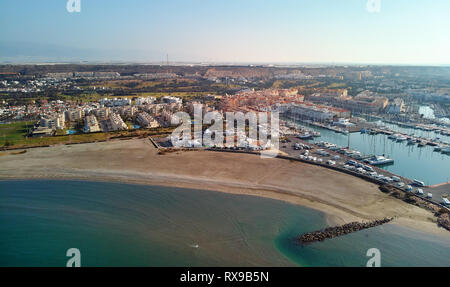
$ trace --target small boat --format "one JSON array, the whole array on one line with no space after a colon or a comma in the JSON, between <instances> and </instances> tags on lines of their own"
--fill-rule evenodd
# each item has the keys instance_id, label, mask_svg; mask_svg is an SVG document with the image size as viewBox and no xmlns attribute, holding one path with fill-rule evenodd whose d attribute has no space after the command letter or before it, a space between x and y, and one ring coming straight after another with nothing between
<instances>
[{"instance_id":1,"label":"small boat","mask_svg":"<svg viewBox=\"0 0 450 287\"><path fill-rule=\"evenodd\" d=\"M388 139L396 139L398 135L396 134L392 134L388 136Z\"/></svg>"},{"instance_id":2,"label":"small boat","mask_svg":"<svg viewBox=\"0 0 450 287\"><path fill-rule=\"evenodd\" d=\"M386 158L383 156L375 156L373 157L368 159L367 162L368 163L372 165L383 165L395 163L393 159Z\"/></svg>"},{"instance_id":3,"label":"small boat","mask_svg":"<svg viewBox=\"0 0 450 287\"><path fill-rule=\"evenodd\" d=\"M406 137L402 135L398 135L396 139L397 142L402 142L407 140L407 138Z\"/></svg>"},{"instance_id":4,"label":"small boat","mask_svg":"<svg viewBox=\"0 0 450 287\"><path fill-rule=\"evenodd\" d=\"M443 149L442 148L441 146L436 146L434 149L434 151L439 152Z\"/></svg>"},{"instance_id":5,"label":"small boat","mask_svg":"<svg viewBox=\"0 0 450 287\"><path fill-rule=\"evenodd\" d=\"M407 144L410 145L414 145L415 144L414 139L410 138L409 140L408 138Z\"/></svg>"},{"instance_id":6,"label":"small boat","mask_svg":"<svg viewBox=\"0 0 450 287\"><path fill-rule=\"evenodd\" d=\"M450 147L444 147L446 148L442 148L441 153L446 154L450 154Z\"/></svg>"},{"instance_id":7,"label":"small boat","mask_svg":"<svg viewBox=\"0 0 450 287\"><path fill-rule=\"evenodd\" d=\"M367 132L367 130L363 128L363 129L360 130L361 135L362 134L366 134Z\"/></svg>"},{"instance_id":8,"label":"small boat","mask_svg":"<svg viewBox=\"0 0 450 287\"><path fill-rule=\"evenodd\" d=\"M300 134L297 135L297 138L305 140L310 139L314 138L313 137L313 135L307 132L306 133Z\"/></svg>"},{"instance_id":9,"label":"small boat","mask_svg":"<svg viewBox=\"0 0 450 287\"><path fill-rule=\"evenodd\" d=\"M425 147L426 146L426 142L424 141L420 141L422 142L418 143L418 147Z\"/></svg>"}]
</instances>

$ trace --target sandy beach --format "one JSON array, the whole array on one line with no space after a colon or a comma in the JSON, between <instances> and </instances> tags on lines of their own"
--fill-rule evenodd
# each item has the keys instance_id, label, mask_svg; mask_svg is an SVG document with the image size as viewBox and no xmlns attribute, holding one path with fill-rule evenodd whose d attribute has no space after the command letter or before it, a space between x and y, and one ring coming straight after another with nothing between
<instances>
[{"instance_id":1,"label":"sandy beach","mask_svg":"<svg viewBox=\"0 0 450 287\"><path fill-rule=\"evenodd\" d=\"M0 180L17 179L67 179L122 182L198 189L259 196L281 200L319 210L327 214L330 225L346 223L352 221L370 220L388 217L395 217L394 223L421 231L432 232L450 237L449 232L437 227L432 213L418 207L410 205L380 192L378 186L355 177L322 167L281 159L262 159L256 155L200 151L178 152L159 155L157 150L148 139L134 139L75 145L62 145L45 148L30 149L24 154L4 154L0 158Z\"/></svg>"}]
</instances>

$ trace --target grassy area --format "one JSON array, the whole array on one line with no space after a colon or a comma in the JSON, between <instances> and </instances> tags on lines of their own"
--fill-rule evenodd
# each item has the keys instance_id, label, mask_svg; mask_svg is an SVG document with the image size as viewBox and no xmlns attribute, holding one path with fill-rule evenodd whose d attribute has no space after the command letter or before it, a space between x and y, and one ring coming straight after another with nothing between
<instances>
[{"instance_id":1,"label":"grassy area","mask_svg":"<svg viewBox=\"0 0 450 287\"><path fill-rule=\"evenodd\" d=\"M200 96L204 96L210 94L207 92L144 92L140 93L135 93L128 95L124 96L120 96L112 94L101 95L97 93L85 93L78 95L71 95L59 94L58 97L63 100L67 100L87 102L96 102L103 98L110 98L114 97L119 98L126 98L131 99L139 97L148 97L150 96L159 99L164 96L172 96L179 97L185 99L192 97Z\"/></svg>"},{"instance_id":2,"label":"grassy area","mask_svg":"<svg viewBox=\"0 0 450 287\"><path fill-rule=\"evenodd\" d=\"M153 92L146 92L144 93L137 93L133 96L138 97L150 97L148 96L154 97L158 99L165 96L170 96L179 97L185 99L187 99L191 97L201 96L205 96L209 94L208 92Z\"/></svg>"},{"instance_id":3,"label":"grassy area","mask_svg":"<svg viewBox=\"0 0 450 287\"><path fill-rule=\"evenodd\" d=\"M170 133L172 130L169 128L161 128L150 130L126 131L112 132L107 134L105 133L80 134L72 135L66 135L64 130L57 133L60 134L52 137L30 138L26 138L27 128L32 127L35 122L18 122L15 123L0 125L0 148L7 148L12 149L46 146L61 144L76 143L83 143L99 141L104 141L110 139L128 137L132 137L147 136Z\"/></svg>"},{"instance_id":4,"label":"grassy area","mask_svg":"<svg viewBox=\"0 0 450 287\"><path fill-rule=\"evenodd\" d=\"M28 130L32 128L35 123L34 121L28 121L26 122L16 122L8 124L1 124L0 127L0 146L2 146L6 144L7 143L13 143L25 140Z\"/></svg>"},{"instance_id":5,"label":"grassy area","mask_svg":"<svg viewBox=\"0 0 450 287\"><path fill-rule=\"evenodd\" d=\"M71 137L68 135L64 135L51 137L31 138L32 137L27 138L26 133L22 135L20 126L15 129L4 129L9 131L10 135L7 140L2 140L0 143L0 147L17 148L26 147L49 146L47 145L63 144L71 142L72 143L78 143L95 141L106 140L106 136L104 133L94 134L88 134L72 135Z\"/></svg>"},{"instance_id":6,"label":"grassy area","mask_svg":"<svg viewBox=\"0 0 450 287\"><path fill-rule=\"evenodd\" d=\"M84 102L89 102L98 101L102 98L110 96L111 95L107 95L103 96L95 92L91 92L93 93L85 93L77 95L71 95L59 94L58 97L62 100L68 100L75 101L80 100Z\"/></svg>"},{"instance_id":7,"label":"grassy area","mask_svg":"<svg viewBox=\"0 0 450 287\"><path fill-rule=\"evenodd\" d=\"M328 86L329 89L338 88L345 88L346 86L346 84L344 83L333 83L329 85Z\"/></svg>"}]
</instances>

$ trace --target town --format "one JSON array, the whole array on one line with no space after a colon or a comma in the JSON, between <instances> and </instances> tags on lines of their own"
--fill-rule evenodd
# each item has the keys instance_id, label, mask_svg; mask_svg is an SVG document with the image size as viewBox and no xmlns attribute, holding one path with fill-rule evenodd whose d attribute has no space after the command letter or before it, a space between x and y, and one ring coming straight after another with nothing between
<instances>
[{"instance_id":1,"label":"town","mask_svg":"<svg viewBox=\"0 0 450 287\"><path fill-rule=\"evenodd\" d=\"M387 155L386 138L401 151L411 150L414 145L419 156L423 147L429 146L433 152L442 156L437 159L445 165L445 156L450 154L449 90L445 81L440 86L431 88L425 84L406 84L413 71L407 71L404 79L397 74L388 77L382 68L335 68L213 67L148 67L155 72L142 71L142 67L116 67L122 74L116 71L99 71L97 66L81 66L95 71L72 71L24 74L17 72L2 72L2 106L0 113L2 121L0 138L4 150L9 150L51 145L102 141L117 137L131 137L153 136L152 141L163 153L174 147L170 134L182 123L175 115L181 111L189 114L195 123L194 111L200 107L200 135L195 133L175 145L179 148L203 148L253 152L277 148L280 156L332 168L390 186L415 195L422 205L433 204L442 207L450 205L447 198L448 180L439 169L429 171L432 178L418 178L421 158L408 157L415 168L407 174L403 173L402 159L396 154ZM258 122L259 138L251 138L249 127L239 130L232 124L232 130L214 130L214 126L202 124L201 120L208 112L216 112L223 117L229 112L252 113L277 112L280 116L279 141L271 137L269 124ZM200 139L211 134L225 143L206 146ZM382 155L374 141L377 134L384 141ZM366 144L352 145L351 141L366 141L373 138L368 150ZM55 69L55 67L30 67L30 72L34 69ZM262 140L261 135L268 137L269 142ZM63 70L69 68L64 65L56 68ZM435 112L427 115L427 109Z\"/></svg>"}]
</instances>

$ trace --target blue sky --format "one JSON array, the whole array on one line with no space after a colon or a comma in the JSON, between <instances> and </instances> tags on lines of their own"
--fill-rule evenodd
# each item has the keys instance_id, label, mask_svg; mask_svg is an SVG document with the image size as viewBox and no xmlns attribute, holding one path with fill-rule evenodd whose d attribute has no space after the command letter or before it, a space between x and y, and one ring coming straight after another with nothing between
<instances>
[{"instance_id":1,"label":"blue sky","mask_svg":"<svg viewBox=\"0 0 450 287\"><path fill-rule=\"evenodd\" d=\"M159 0L81 0L81 13L67 13L65 0L0 0L0 61L79 61L132 61L147 62L162 61L168 53L171 61L232 62L361 63L426 64L450 64L450 0L382 0L380 13L371 13L366 9L367 0Z\"/></svg>"}]
</instances>

